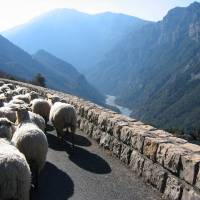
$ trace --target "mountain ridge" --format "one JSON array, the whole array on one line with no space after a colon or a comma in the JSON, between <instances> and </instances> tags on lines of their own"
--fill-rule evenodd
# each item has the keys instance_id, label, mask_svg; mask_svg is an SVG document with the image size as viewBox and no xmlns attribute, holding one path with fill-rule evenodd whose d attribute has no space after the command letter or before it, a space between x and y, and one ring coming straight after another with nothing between
<instances>
[{"instance_id":1,"label":"mountain ridge","mask_svg":"<svg viewBox=\"0 0 200 200\"><path fill-rule=\"evenodd\" d=\"M12 43L4 37L0 35L0 70L8 74L16 76L23 79L30 80L34 78L37 73L41 73L45 78L47 87L54 89L61 90L65 92L69 92L74 93L79 96L96 102L101 104L104 103L104 96L102 95L86 81L85 77L78 72L73 66L63 61L59 61L65 64L65 74L61 74L58 70L53 70L53 66L56 67L52 63L48 65L43 64L34 58L26 52ZM70 87L73 87L73 90L70 90ZM64 75L68 72L68 76ZM71 78L69 79L70 74ZM44 51L40 51L42 52L44 53ZM68 85L64 83L70 84ZM53 57L53 55L50 56ZM65 87L62 86L65 85Z\"/></svg>"},{"instance_id":2,"label":"mountain ridge","mask_svg":"<svg viewBox=\"0 0 200 200\"><path fill-rule=\"evenodd\" d=\"M71 63L80 71L84 71L85 68L90 68L103 57L106 52L113 46L131 29L137 29L149 22L135 17L123 14L107 13L103 13L92 15L74 11L75 10L62 9L49 12L34 19L29 23L22 25L16 29L11 29L8 31L3 32L3 35L16 44L32 54L40 49L44 49L56 56Z\"/></svg>"}]
</instances>

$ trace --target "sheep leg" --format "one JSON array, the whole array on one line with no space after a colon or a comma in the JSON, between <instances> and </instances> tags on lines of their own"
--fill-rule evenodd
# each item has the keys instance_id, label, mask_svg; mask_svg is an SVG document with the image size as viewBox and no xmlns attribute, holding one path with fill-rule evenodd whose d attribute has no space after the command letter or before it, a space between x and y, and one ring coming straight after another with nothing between
<instances>
[{"instance_id":1,"label":"sheep leg","mask_svg":"<svg viewBox=\"0 0 200 200\"><path fill-rule=\"evenodd\" d=\"M38 190L39 180L39 174L38 170L35 170L35 190L37 191Z\"/></svg>"},{"instance_id":2,"label":"sheep leg","mask_svg":"<svg viewBox=\"0 0 200 200\"><path fill-rule=\"evenodd\" d=\"M56 128L57 136L62 142L64 139L64 134L62 129L58 128Z\"/></svg>"},{"instance_id":3,"label":"sheep leg","mask_svg":"<svg viewBox=\"0 0 200 200\"><path fill-rule=\"evenodd\" d=\"M61 134L60 136L60 131L57 127L56 130L57 136L60 140Z\"/></svg>"},{"instance_id":4,"label":"sheep leg","mask_svg":"<svg viewBox=\"0 0 200 200\"><path fill-rule=\"evenodd\" d=\"M72 131L71 134L72 136L71 141L72 153L74 153L74 133Z\"/></svg>"},{"instance_id":5,"label":"sheep leg","mask_svg":"<svg viewBox=\"0 0 200 200\"><path fill-rule=\"evenodd\" d=\"M47 116L45 119L45 124L47 127L48 120Z\"/></svg>"},{"instance_id":6,"label":"sheep leg","mask_svg":"<svg viewBox=\"0 0 200 200\"><path fill-rule=\"evenodd\" d=\"M38 189L38 175L39 173L35 164L31 163L30 166L30 167L32 174L32 183L34 187L34 191L37 191Z\"/></svg>"}]
</instances>

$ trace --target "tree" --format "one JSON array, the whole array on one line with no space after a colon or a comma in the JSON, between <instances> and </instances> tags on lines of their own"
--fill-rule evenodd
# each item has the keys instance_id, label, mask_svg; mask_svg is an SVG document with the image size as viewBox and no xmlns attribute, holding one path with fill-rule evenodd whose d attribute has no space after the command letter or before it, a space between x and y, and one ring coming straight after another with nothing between
<instances>
[{"instance_id":1,"label":"tree","mask_svg":"<svg viewBox=\"0 0 200 200\"><path fill-rule=\"evenodd\" d=\"M39 74L36 74L33 80L33 84L40 86L45 87L46 83L45 85L46 80L45 82L45 78L41 73L37 73Z\"/></svg>"}]
</instances>

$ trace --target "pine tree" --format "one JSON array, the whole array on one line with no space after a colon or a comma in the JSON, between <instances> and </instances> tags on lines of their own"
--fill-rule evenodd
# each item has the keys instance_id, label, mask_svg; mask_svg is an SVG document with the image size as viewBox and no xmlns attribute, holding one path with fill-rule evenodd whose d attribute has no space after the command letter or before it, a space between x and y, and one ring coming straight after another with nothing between
<instances>
[{"instance_id":1,"label":"pine tree","mask_svg":"<svg viewBox=\"0 0 200 200\"><path fill-rule=\"evenodd\" d=\"M45 78L41 73L37 73L39 74L36 74L33 80L33 83L36 85L40 86L45 87L46 84L45 81L46 83Z\"/></svg>"}]
</instances>

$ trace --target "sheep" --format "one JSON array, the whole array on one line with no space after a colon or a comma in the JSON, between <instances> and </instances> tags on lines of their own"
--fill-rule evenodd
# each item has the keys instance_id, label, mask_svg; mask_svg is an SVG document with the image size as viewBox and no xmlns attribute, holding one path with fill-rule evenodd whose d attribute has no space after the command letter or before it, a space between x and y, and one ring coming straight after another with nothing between
<instances>
[{"instance_id":1,"label":"sheep","mask_svg":"<svg viewBox=\"0 0 200 200\"><path fill-rule=\"evenodd\" d=\"M4 107L0 107L0 117L3 117L8 119L12 122L15 123L16 121L16 113L13 109L12 111L12 108L6 106Z\"/></svg>"},{"instance_id":2,"label":"sheep","mask_svg":"<svg viewBox=\"0 0 200 200\"><path fill-rule=\"evenodd\" d=\"M25 87L17 86L18 87L14 90L18 93L21 94L25 94L31 91L30 90L30 89Z\"/></svg>"},{"instance_id":3,"label":"sheep","mask_svg":"<svg viewBox=\"0 0 200 200\"><path fill-rule=\"evenodd\" d=\"M51 107L48 101L43 99L34 99L34 101L33 99L29 105L31 108L32 112L33 112L42 116L45 119L46 125L49 120L49 115Z\"/></svg>"},{"instance_id":4,"label":"sheep","mask_svg":"<svg viewBox=\"0 0 200 200\"><path fill-rule=\"evenodd\" d=\"M26 160L24 155L14 146L9 143L6 139L0 138L0 175L1 173L0 180L0 199L3 200L13 199L22 200L29 200L31 184L31 172L28 164Z\"/></svg>"},{"instance_id":5,"label":"sheep","mask_svg":"<svg viewBox=\"0 0 200 200\"><path fill-rule=\"evenodd\" d=\"M15 96L20 94L14 90L11 90L4 93L7 94L11 96Z\"/></svg>"},{"instance_id":6,"label":"sheep","mask_svg":"<svg viewBox=\"0 0 200 200\"><path fill-rule=\"evenodd\" d=\"M29 117L30 121L37 125L42 131L45 131L46 126L45 121L43 117L37 114L30 111L28 111ZM23 105L24 109L25 109L29 110L27 109L29 108ZM14 107L13 105L13 109L17 109L17 105ZM17 122L16 120L16 124L19 124L18 120Z\"/></svg>"},{"instance_id":7,"label":"sheep","mask_svg":"<svg viewBox=\"0 0 200 200\"><path fill-rule=\"evenodd\" d=\"M72 105L60 102L57 102L53 105L52 106L50 112L49 120L51 121L55 128L57 133L57 136L63 140L64 134L63 128L68 130L69 127L72 133L72 137L75 132L76 128L77 118L75 109ZM72 144L73 150L74 148L74 144Z\"/></svg>"},{"instance_id":8,"label":"sheep","mask_svg":"<svg viewBox=\"0 0 200 200\"><path fill-rule=\"evenodd\" d=\"M10 90L10 88L4 84L4 85L1 86L0 89L1 92L5 92Z\"/></svg>"},{"instance_id":9,"label":"sheep","mask_svg":"<svg viewBox=\"0 0 200 200\"><path fill-rule=\"evenodd\" d=\"M17 105L15 104L20 105L25 105L26 104L23 100L19 99L13 99L10 101L9 102L7 105L12 106L13 105ZM28 105L28 104L27 103L27 105Z\"/></svg>"},{"instance_id":10,"label":"sheep","mask_svg":"<svg viewBox=\"0 0 200 200\"><path fill-rule=\"evenodd\" d=\"M31 171L33 175L34 178L35 176L35 185L34 183L36 190L38 187L38 177L41 170L44 166L48 149L48 144L47 139L43 131L35 124L31 121L29 114L26 108L20 107L22 108L16 108L17 114L17 120L19 124L15 132L11 141L19 150L21 152L24 154L30 166Z\"/></svg>"},{"instance_id":11,"label":"sheep","mask_svg":"<svg viewBox=\"0 0 200 200\"><path fill-rule=\"evenodd\" d=\"M6 83L4 81L0 81L0 87Z\"/></svg>"},{"instance_id":12,"label":"sheep","mask_svg":"<svg viewBox=\"0 0 200 200\"><path fill-rule=\"evenodd\" d=\"M29 104L30 102L30 98L29 94L19 94L21 95L17 95L13 97L13 100L17 99L22 100L26 103Z\"/></svg>"},{"instance_id":13,"label":"sheep","mask_svg":"<svg viewBox=\"0 0 200 200\"><path fill-rule=\"evenodd\" d=\"M6 83L8 84L3 84L8 87L12 90L14 90L16 86L10 83Z\"/></svg>"},{"instance_id":14,"label":"sheep","mask_svg":"<svg viewBox=\"0 0 200 200\"><path fill-rule=\"evenodd\" d=\"M31 101L35 99L39 98L39 94L37 92L33 91L29 92L31 93L27 93L29 96L29 100Z\"/></svg>"},{"instance_id":15,"label":"sheep","mask_svg":"<svg viewBox=\"0 0 200 200\"><path fill-rule=\"evenodd\" d=\"M46 127L44 118L38 114L34 113L29 111L28 114L29 112L30 120L34 123L44 132Z\"/></svg>"},{"instance_id":16,"label":"sheep","mask_svg":"<svg viewBox=\"0 0 200 200\"><path fill-rule=\"evenodd\" d=\"M0 138L5 138L10 141L12 138L14 131L15 133L15 128L14 123L13 123L9 120L6 118L0 118Z\"/></svg>"},{"instance_id":17,"label":"sheep","mask_svg":"<svg viewBox=\"0 0 200 200\"><path fill-rule=\"evenodd\" d=\"M6 97L1 95L0 96L0 107L3 107L5 102L6 102Z\"/></svg>"},{"instance_id":18,"label":"sheep","mask_svg":"<svg viewBox=\"0 0 200 200\"><path fill-rule=\"evenodd\" d=\"M17 99L25 101L24 102L29 104L30 102L31 101L39 97L38 93L37 93L33 91L29 92L31 93L22 94L14 96L13 99Z\"/></svg>"},{"instance_id":19,"label":"sheep","mask_svg":"<svg viewBox=\"0 0 200 200\"><path fill-rule=\"evenodd\" d=\"M46 96L51 105L52 105L57 102L60 102L61 100L59 96L58 98L58 96L47 93Z\"/></svg>"}]
</instances>

